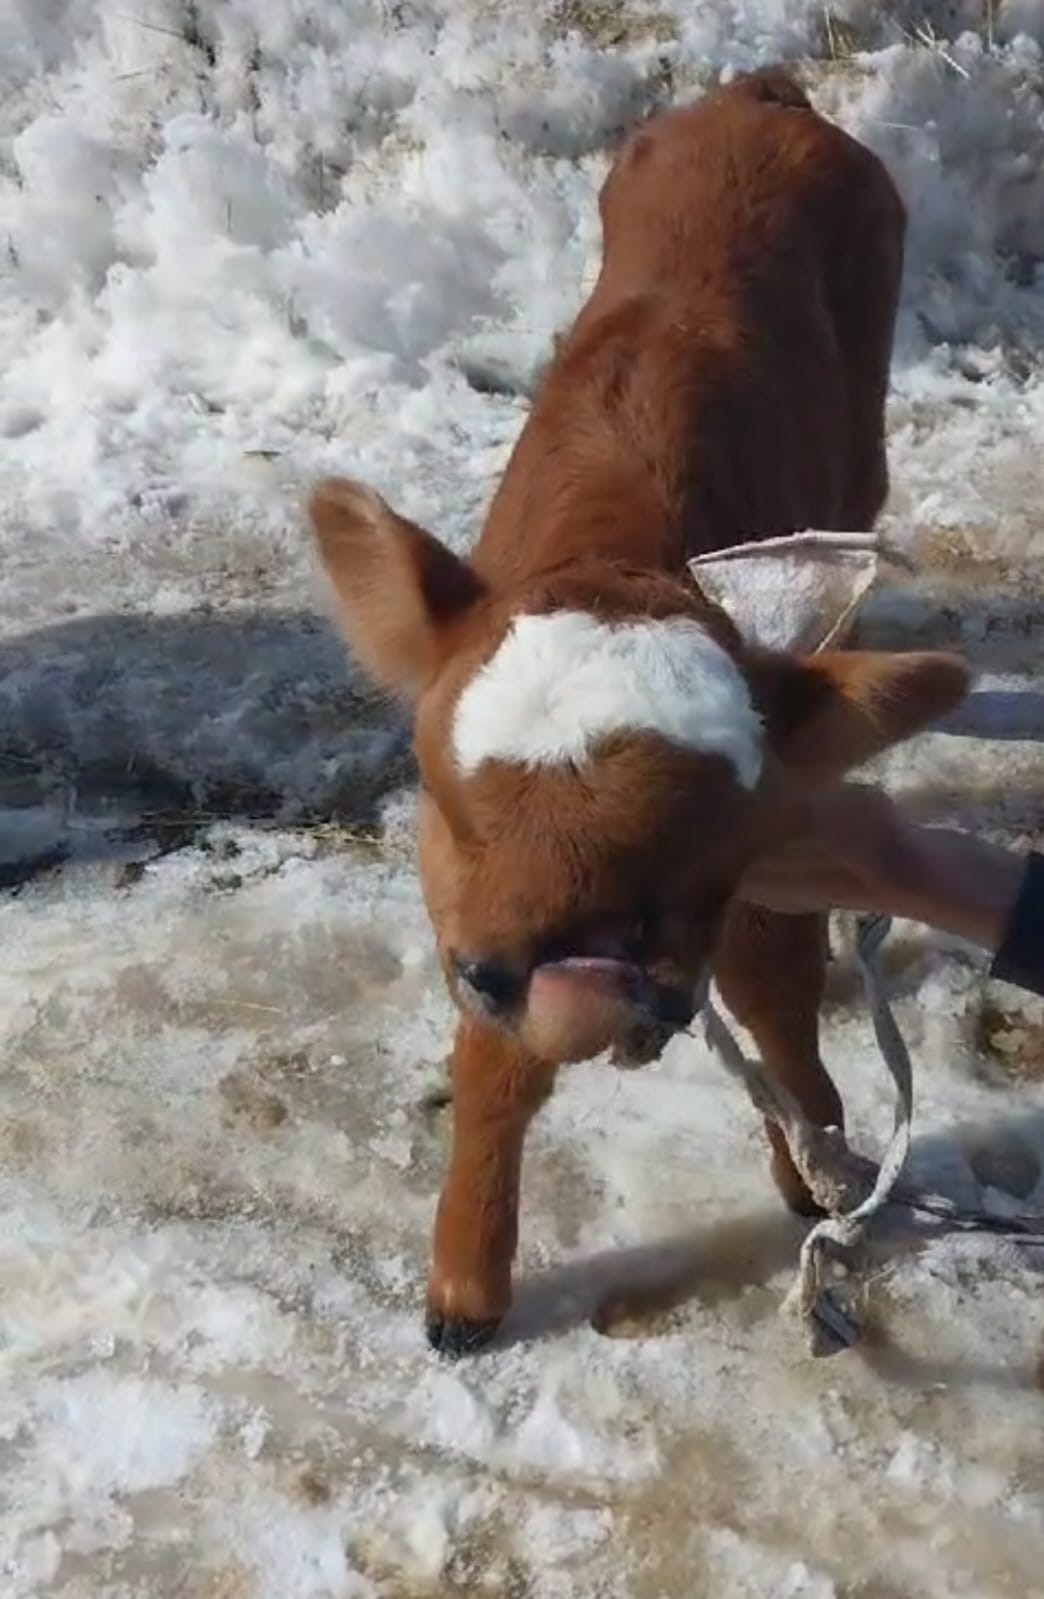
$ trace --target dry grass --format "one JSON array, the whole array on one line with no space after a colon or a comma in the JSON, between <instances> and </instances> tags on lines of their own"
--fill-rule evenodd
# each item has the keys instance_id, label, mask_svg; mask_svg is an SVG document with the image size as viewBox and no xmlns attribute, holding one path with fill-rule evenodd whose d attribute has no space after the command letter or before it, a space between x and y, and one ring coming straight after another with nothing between
<instances>
[{"instance_id":1,"label":"dry grass","mask_svg":"<svg viewBox=\"0 0 1044 1599\"><path fill-rule=\"evenodd\" d=\"M843 15L834 4L823 3L820 27L820 57L839 64L850 63L859 52L902 41L912 47L931 51L959 76L968 77L967 71L954 57L948 47L948 40L965 29L957 5L921 0L882 0L853 14ZM1000 0L980 0L977 30L986 49L992 51L996 41L996 21Z\"/></svg>"},{"instance_id":2,"label":"dry grass","mask_svg":"<svg viewBox=\"0 0 1044 1599\"><path fill-rule=\"evenodd\" d=\"M656 12L633 8L620 0L558 0L549 18L549 30L558 36L577 32L597 46L608 48L645 41L664 42L674 37L674 27L671 19Z\"/></svg>"},{"instance_id":3,"label":"dry grass","mask_svg":"<svg viewBox=\"0 0 1044 1599\"><path fill-rule=\"evenodd\" d=\"M978 1019L977 1040L979 1046L998 1070L1011 1082L1038 1082L1044 1079L1044 1023L1017 1013L1010 1013L993 1004L985 1004Z\"/></svg>"}]
</instances>

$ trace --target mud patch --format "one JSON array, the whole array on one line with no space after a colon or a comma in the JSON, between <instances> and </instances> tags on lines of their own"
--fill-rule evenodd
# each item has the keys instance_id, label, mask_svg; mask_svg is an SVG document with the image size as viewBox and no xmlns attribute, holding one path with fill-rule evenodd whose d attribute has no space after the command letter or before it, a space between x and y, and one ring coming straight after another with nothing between
<instances>
[{"instance_id":1,"label":"mud patch","mask_svg":"<svg viewBox=\"0 0 1044 1599\"><path fill-rule=\"evenodd\" d=\"M1015 1083L1044 1081L1044 1021L1033 1019L1019 1011L1009 1011L996 1004L985 1004L980 1013L977 1028L977 1042L992 1064L1006 1079Z\"/></svg>"},{"instance_id":2,"label":"mud patch","mask_svg":"<svg viewBox=\"0 0 1044 1599\"><path fill-rule=\"evenodd\" d=\"M287 1105L274 1094L267 1092L245 1072L235 1072L224 1077L218 1085L223 1105L224 1118L230 1123L246 1125L253 1131L261 1135L269 1134L285 1122L288 1115Z\"/></svg>"}]
</instances>

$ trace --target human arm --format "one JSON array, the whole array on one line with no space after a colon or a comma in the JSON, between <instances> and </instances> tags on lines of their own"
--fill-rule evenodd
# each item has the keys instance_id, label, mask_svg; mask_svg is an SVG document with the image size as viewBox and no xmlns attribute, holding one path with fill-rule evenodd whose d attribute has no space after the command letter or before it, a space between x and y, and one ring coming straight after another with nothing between
<instances>
[{"instance_id":1,"label":"human arm","mask_svg":"<svg viewBox=\"0 0 1044 1599\"><path fill-rule=\"evenodd\" d=\"M1044 856L1018 854L956 830L922 826L907 821L892 801L875 789L853 784L796 799L790 839L758 860L744 879L743 896L778 910L805 911L832 907L881 912L916 920L972 942L993 955L992 974L1037 992L1044 992Z\"/></svg>"}]
</instances>

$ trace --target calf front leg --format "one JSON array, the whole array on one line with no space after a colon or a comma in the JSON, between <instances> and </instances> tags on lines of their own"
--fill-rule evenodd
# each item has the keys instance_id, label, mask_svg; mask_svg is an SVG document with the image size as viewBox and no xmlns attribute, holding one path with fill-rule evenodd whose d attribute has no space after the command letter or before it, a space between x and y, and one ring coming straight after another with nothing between
<instances>
[{"instance_id":1,"label":"calf front leg","mask_svg":"<svg viewBox=\"0 0 1044 1599\"><path fill-rule=\"evenodd\" d=\"M512 1039L468 1017L458 1024L451 1064L453 1091L453 1129L450 1162L437 1209L427 1307L427 1333L430 1344L440 1352L454 1357L475 1351L491 1338L510 1305L512 1265L517 1243L517 1218L523 1144L529 1121L551 1093L555 1069L527 1054Z\"/></svg>"},{"instance_id":2,"label":"calf front leg","mask_svg":"<svg viewBox=\"0 0 1044 1599\"><path fill-rule=\"evenodd\" d=\"M784 915L735 902L729 909L715 960L715 977L727 1007L754 1038L766 1069L794 1095L807 1117L819 1126L843 1126L843 1108L837 1091L819 1057L818 1018L824 987L827 949L826 918L821 915ZM773 1178L787 1206L800 1215L822 1215L790 1158L785 1139L776 1124L766 1121Z\"/></svg>"}]
</instances>

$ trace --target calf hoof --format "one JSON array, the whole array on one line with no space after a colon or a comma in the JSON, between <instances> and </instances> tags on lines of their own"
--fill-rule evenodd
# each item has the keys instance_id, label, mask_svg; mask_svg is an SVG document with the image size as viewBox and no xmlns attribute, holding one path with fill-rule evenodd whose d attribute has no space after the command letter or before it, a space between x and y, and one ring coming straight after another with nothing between
<instances>
[{"instance_id":1,"label":"calf hoof","mask_svg":"<svg viewBox=\"0 0 1044 1599\"><path fill-rule=\"evenodd\" d=\"M453 1360L477 1353L491 1341L499 1327L502 1318L498 1317L476 1320L444 1315L437 1311L429 1310L426 1317L426 1334L429 1345L439 1354Z\"/></svg>"}]
</instances>

